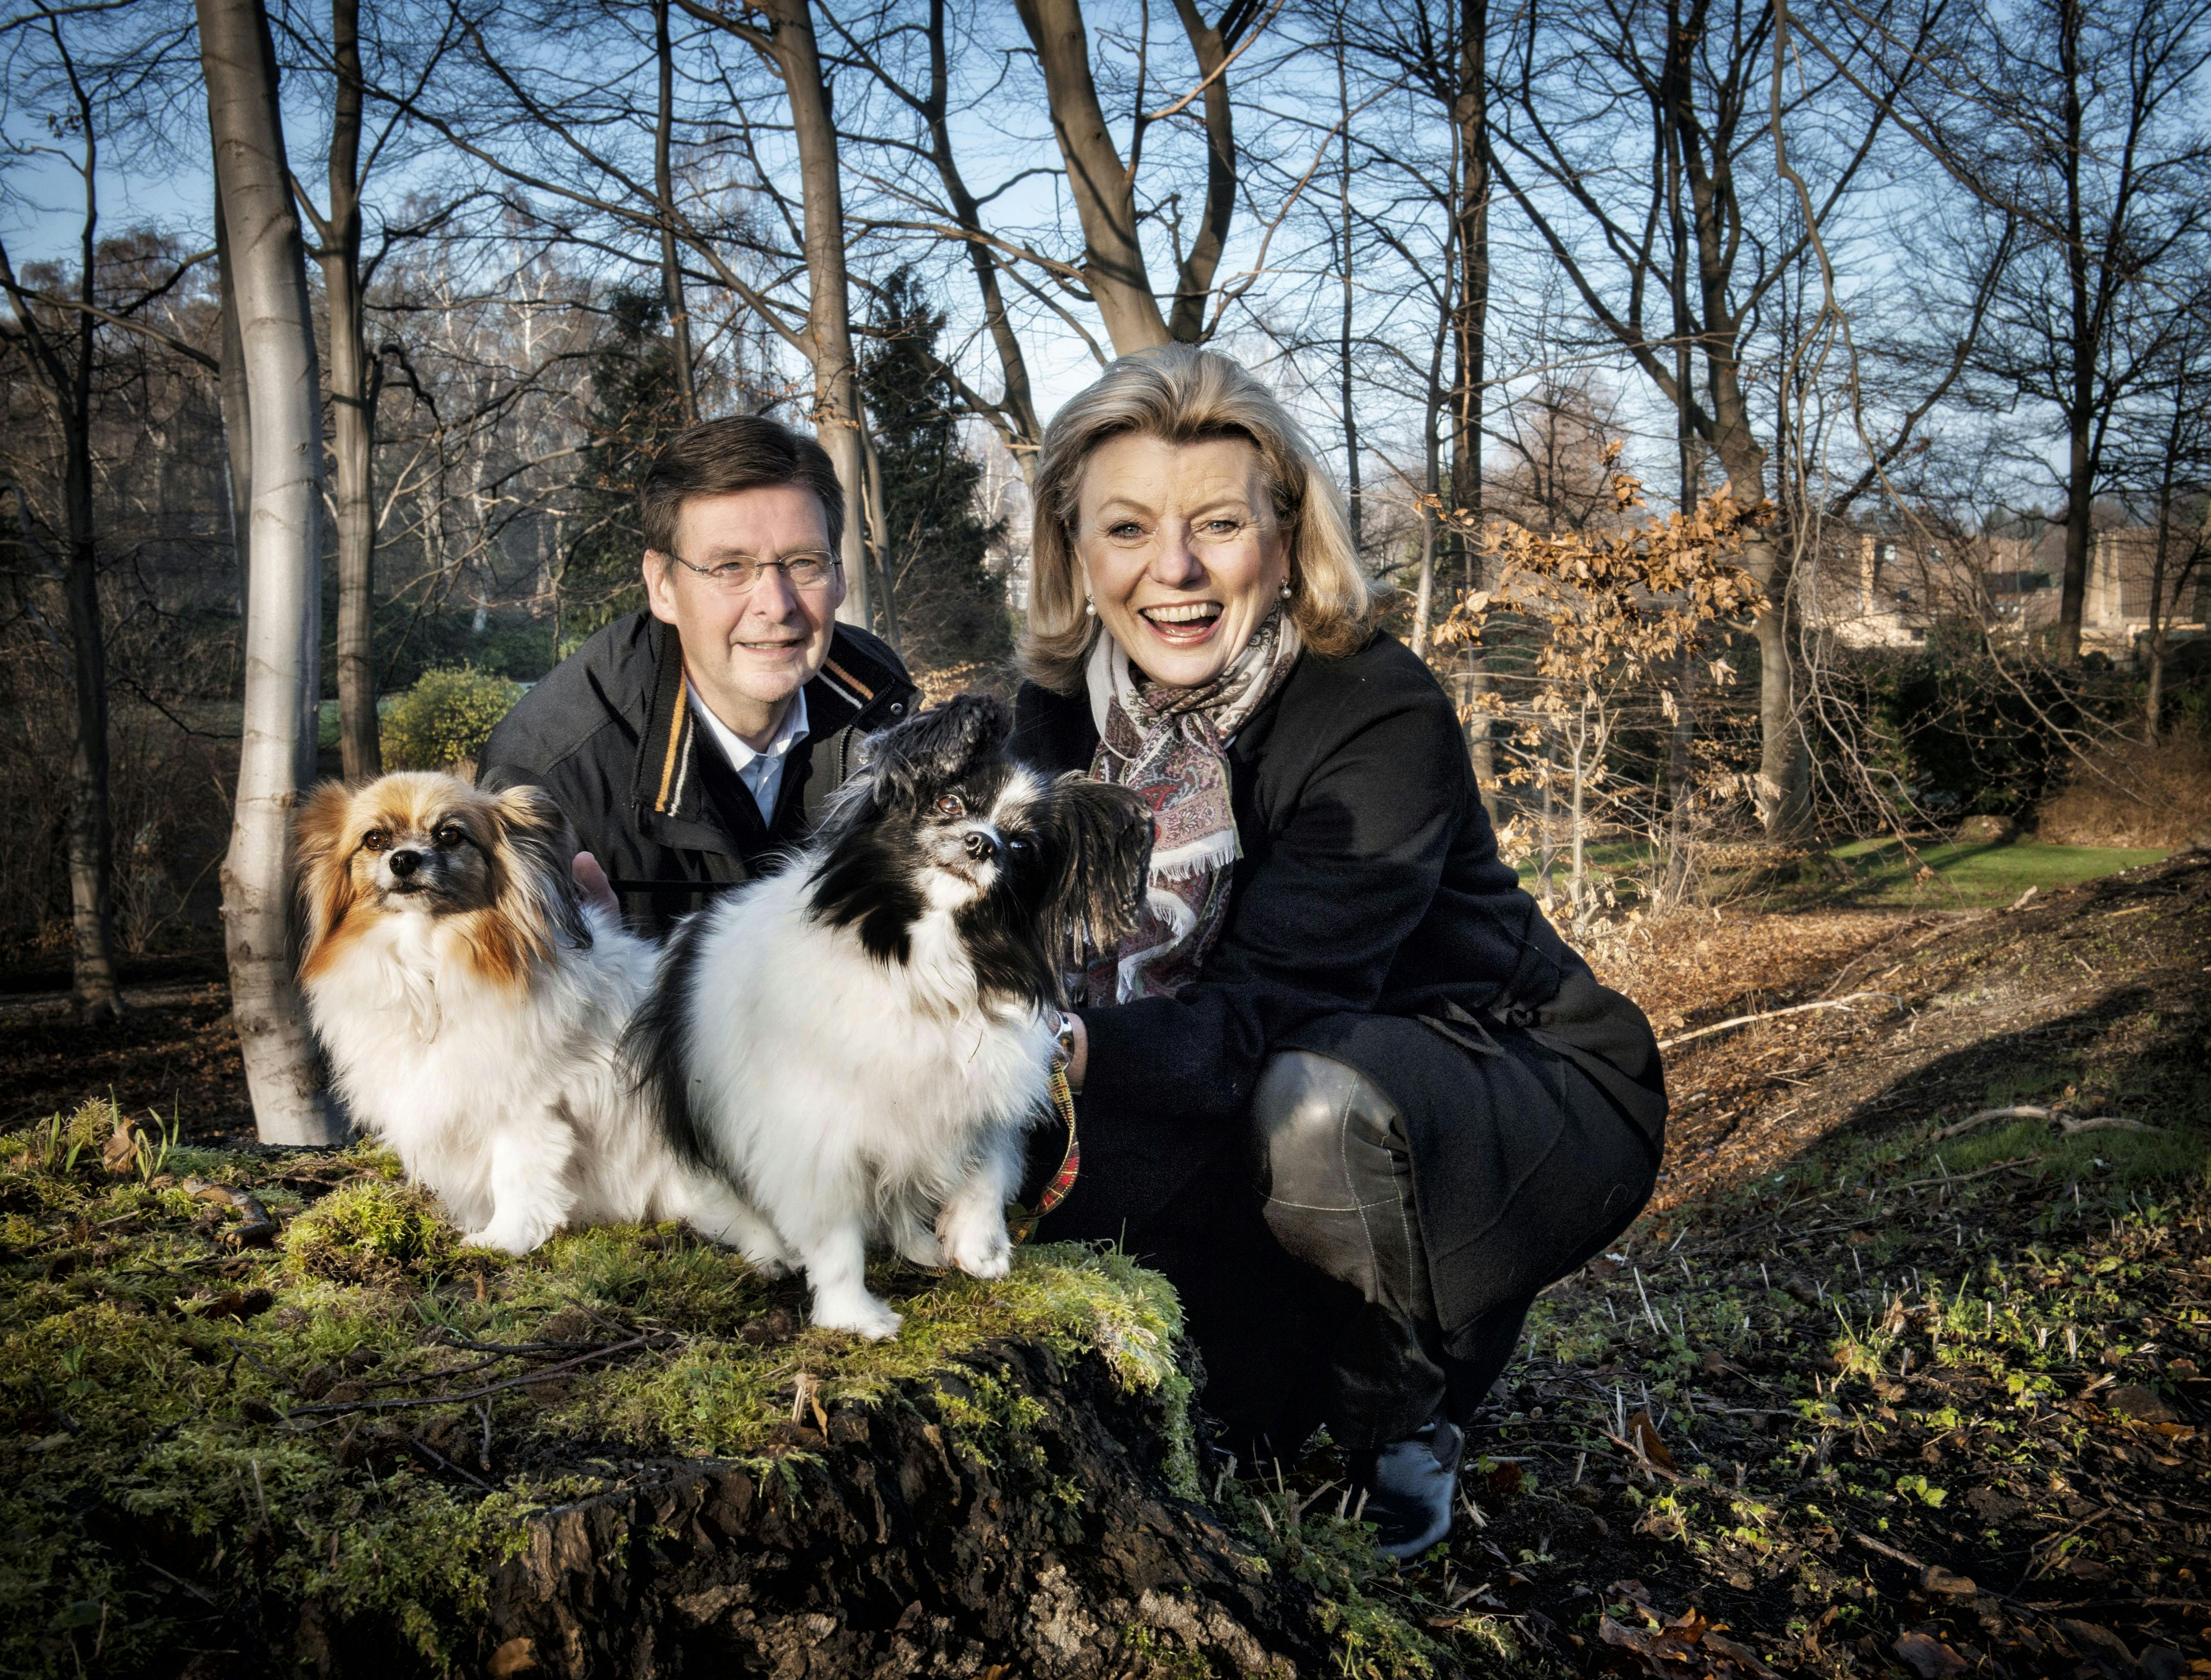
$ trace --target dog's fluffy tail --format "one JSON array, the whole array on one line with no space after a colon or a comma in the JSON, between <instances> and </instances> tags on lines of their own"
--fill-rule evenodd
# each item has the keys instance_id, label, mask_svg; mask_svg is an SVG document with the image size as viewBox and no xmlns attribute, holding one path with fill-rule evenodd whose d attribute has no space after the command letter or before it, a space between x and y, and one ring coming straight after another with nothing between
<instances>
[{"instance_id":1,"label":"dog's fluffy tail","mask_svg":"<svg viewBox=\"0 0 2211 1680\"><path fill-rule=\"evenodd\" d=\"M633 1090L651 1095L656 1118L673 1150L688 1163L712 1171L721 1168L707 1129L703 1126L692 1095L690 1005L698 992L696 976L704 958L709 913L702 912L679 922L658 959L652 989L624 1031L620 1051Z\"/></svg>"}]
</instances>

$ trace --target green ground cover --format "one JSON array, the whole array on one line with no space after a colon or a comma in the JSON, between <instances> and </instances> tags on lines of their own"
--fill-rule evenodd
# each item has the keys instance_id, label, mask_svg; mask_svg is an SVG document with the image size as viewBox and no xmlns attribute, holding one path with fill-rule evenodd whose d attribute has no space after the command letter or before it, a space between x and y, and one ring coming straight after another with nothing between
<instances>
[{"instance_id":1,"label":"green ground cover","mask_svg":"<svg viewBox=\"0 0 2211 1680\"><path fill-rule=\"evenodd\" d=\"M1196 1495L1184 1375L1172 1358L1181 1308L1165 1282L1117 1255L1060 1245L1021 1249L1013 1275L996 1283L882 1267L870 1279L906 1316L901 1336L876 1344L804 1327L803 1284L762 1280L739 1258L675 1227L584 1229L518 1258L464 1246L427 1198L401 1182L394 1159L370 1148L270 1159L143 1141L118 1171L113 1107L104 1101L0 1139L0 1673L75 1672L97 1647L102 1672L129 1672L159 1656L217 1604L263 1596L388 1611L434 1670L478 1610L489 1567L514 1551L533 1513L625 1487L626 1465L703 1458L784 1480L822 1440L803 1426L809 1410L880 1402L1000 1337L1040 1342L1064 1357L1096 1353L1125 1389L1165 1394L1170 1477ZM973 1374L938 1410L950 1431L990 1452L1020 1451L1022 1399ZM219 1188L250 1189L282 1231L264 1246L236 1246L241 1219ZM148 1532L174 1574L139 1566Z\"/></svg>"},{"instance_id":2,"label":"green ground cover","mask_svg":"<svg viewBox=\"0 0 2211 1680\"><path fill-rule=\"evenodd\" d=\"M1970 908L2011 903L2031 887L2046 892L2161 860L2169 854L2159 850L2054 846L2024 840L2001 843L1918 842L1908 849L1893 837L1848 842L1788 864L1716 870L1710 886L1717 896L1745 898L1766 907L1804 908L1816 902L1863 908ZM1651 866L1654 854L1640 844L1607 842L1587 849L1587 865L1592 876L1626 900L1633 898L1636 880ZM1552 873L1554 894L1566 892L1567 855L1561 852ZM1540 873L1532 858L1517 865L1523 883L1532 886Z\"/></svg>"},{"instance_id":3,"label":"green ground cover","mask_svg":"<svg viewBox=\"0 0 2211 1680\"><path fill-rule=\"evenodd\" d=\"M2031 887L2044 892L2163 860L2165 851L2046 845L2024 840L1996 844L1944 842L1918 846L1909 851L1894 839L1846 842L1830 853L1848 874L1832 883L1832 896L1851 905L1910 907L1970 907L2011 902Z\"/></svg>"}]
</instances>

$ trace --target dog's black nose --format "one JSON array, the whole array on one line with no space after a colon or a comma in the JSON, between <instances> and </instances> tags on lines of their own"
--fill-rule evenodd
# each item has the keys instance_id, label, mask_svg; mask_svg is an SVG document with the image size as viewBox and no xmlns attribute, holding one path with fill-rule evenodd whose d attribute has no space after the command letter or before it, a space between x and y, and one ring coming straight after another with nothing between
<instances>
[{"instance_id":1,"label":"dog's black nose","mask_svg":"<svg viewBox=\"0 0 2211 1680\"><path fill-rule=\"evenodd\" d=\"M387 862L391 873L403 880L410 876L417 870L421 862L421 853L410 850L399 850L388 854Z\"/></svg>"},{"instance_id":2,"label":"dog's black nose","mask_svg":"<svg viewBox=\"0 0 2211 1680\"><path fill-rule=\"evenodd\" d=\"M969 830L963 837L963 845L968 855L978 862L990 859L996 856L999 849L999 844L995 836L983 830Z\"/></svg>"}]
</instances>

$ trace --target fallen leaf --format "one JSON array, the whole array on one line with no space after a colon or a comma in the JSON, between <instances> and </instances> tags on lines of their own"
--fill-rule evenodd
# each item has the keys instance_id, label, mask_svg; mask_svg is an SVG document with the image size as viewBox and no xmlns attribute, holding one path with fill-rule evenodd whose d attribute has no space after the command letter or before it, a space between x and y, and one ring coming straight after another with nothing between
<instances>
[{"instance_id":1,"label":"fallen leaf","mask_svg":"<svg viewBox=\"0 0 2211 1680\"><path fill-rule=\"evenodd\" d=\"M2188 1420L2172 1404L2149 1388L2137 1385L2124 1385L2105 1391L2099 1398L2106 1410L2147 1423L2185 1423Z\"/></svg>"},{"instance_id":2,"label":"fallen leaf","mask_svg":"<svg viewBox=\"0 0 2211 1680\"><path fill-rule=\"evenodd\" d=\"M1629 1434L1645 1458L1657 1465L1669 1471L1677 1469L1673 1457L1659 1435L1647 1412L1638 1410L1630 1419Z\"/></svg>"},{"instance_id":3,"label":"fallen leaf","mask_svg":"<svg viewBox=\"0 0 2211 1680\"><path fill-rule=\"evenodd\" d=\"M1893 1645L1894 1653L1923 1680L1945 1680L1946 1677L1962 1672L1967 1666L1964 1659L1945 1643L1920 1633L1908 1632L1899 1636Z\"/></svg>"},{"instance_id":4,"label":"fallen leaf","mask_svg":"<svg viewBox=\"0 0 2211 1680\"><path fill-rule=\"evenodd\" d=\"M2069 1619L2062 1619L2055 1623L2060 1634L2086 1657L2105 1659L2130 1671L2136 1661L2131 1650L2115 1631L2103 1626Z\"/></svg>"},{"instance_id":5,"label":"fallen leaf","mask_svg":"<svg viewBox=\"0 0 2211 1680\"><path fill-rule=\"evenodd\" d=\"M124 1116L101 1150L102 1167L111 1174L120 1175L129 1174L135 1167L139 1145L133 1123Z\"/></svg>"},{"instance_id":6,"label":"fallen leaf","mask_svg":"<svg viewBox=\"0 0 2211 1680\"><path fill-rule=\"evenodd\" d=\"M1921 1583L1923 1591L1929 1593L1968 1598L1977 1596L1978 1590L1977 1585L1970 1577L1956 1574L1938 1565L1929 1565L1923 1572Z\"/></svg>"},{"instance_id":7,"label":"fallen leaf","mask_svg":"<svg viewBox=\"0 0 2211 1680\"><path fill-rule=\"evenodd\" d=\"M1745 1668L1755 1676L1766 1677L1773 1671L1750 1649L1726 1637L1715 1629L1705 1633L1701 1642L1704 1649Z\"/></svg>"}]
</instances>

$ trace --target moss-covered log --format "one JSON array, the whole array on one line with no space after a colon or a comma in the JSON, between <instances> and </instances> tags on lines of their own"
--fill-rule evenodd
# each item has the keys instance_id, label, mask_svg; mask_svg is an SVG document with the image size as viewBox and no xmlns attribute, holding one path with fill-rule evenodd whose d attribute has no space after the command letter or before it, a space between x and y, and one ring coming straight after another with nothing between
<instances>
[{"instance_id":1,"label":"moss-covered log","mask_svg":"<svg viewBox=\"0 0 2211 1680\"><path fill-rule=\"evenodd\" d=\"M83 1674L987 1675L1285 1674L1332 1668L1347 1649L1393 1653L1376 1671L1427 1667L1425 1641L1357 1588L1374 1562L1354 1526L1262 1521L1233 1481L1226 1496L1256 1527L1225 1525L1202 1504L1178 1303L1163 1282L1117 1256L1065 1246L1027 1250L1005 1281L886 1271L870 1281L906 1314L900 1337L873 1345L803 1327L803 1293L674 1228L580 1231L520 1259L471 1249L375 1152L252 1156L172 1149L155 1133L118 1141L113 1109L96 1104L0 1144L0 1670ZM272 1243L209 1186L252 1192L281 1229Z\"/></svg>"}]
</instances>

